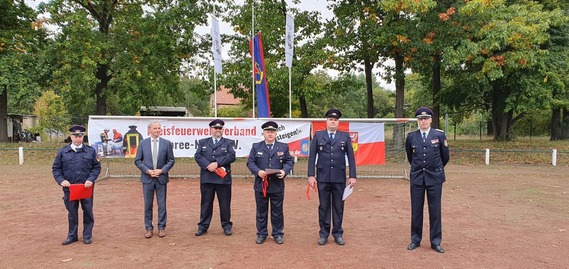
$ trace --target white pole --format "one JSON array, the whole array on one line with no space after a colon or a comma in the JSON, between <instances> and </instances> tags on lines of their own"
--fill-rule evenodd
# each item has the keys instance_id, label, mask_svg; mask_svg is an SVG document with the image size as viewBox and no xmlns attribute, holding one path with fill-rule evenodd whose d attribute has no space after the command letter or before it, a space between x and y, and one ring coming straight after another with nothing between
<instances>
[{"instance_id":1,"label":"white pole","mask_svg":"<svg viewBox=\"0 0 569 269\"><path fill-rule=\"evenodd\" d=\"M490 150L488 149L486 149L485 158L485 164L488 165L490 164Z\"/></svg>"},{"instance_id":2,"label":"white pole","mask_svg":"<svg viewBox=\"0 0 569 269\"><path fill-rule=\"evenodd\" d=\"M19 147L19 151L18 149L19 155L19 165L23 165L24 163L24 150L23 150L24 148L23 147Z\"/></svg>"},{"instance_id":3,"label":"white pole","mask_svg":"<svg viewBox=\"0 0 569 269\"><path fill-rule=\"evenodd\" d=\"M255 118L255 90L256 92L255 83L255 65L254 38L254 5L255 1L251 1L252 17L252 21L251 36L252 48L251 52L252 58L252 97L252 109L253 107L252 114L252 118Z\"/></svg>"},{"instance_id":4,"label":"white pole","mask_svg":"<svg viewBox=\"0 0 569 269\"><path fill-rule=\"evenodd\" d=\"M291 69L289 66L289 118L292 118L292 108L291 101L292 103L291 86Z\"/></svg>"},{"instance_id":5,"label":"white pole","mask_svg":"<svg viewBox=\"0 0 569 269\"><path fill-rule=\"evenodd\" d=\"M552 165L555 166L556 166L557 158L557 151L558 150L554 149L552 151Z\"/></svg>"},{"instance_id":6,"label":"white pole","mask_svg":"<svg viewBox=\"0 0 569 269\"><path fill-rule=\"evenodd\" d=\"M218 117L217 100L217 88L216 83L217 71L216 73L214 69L214 117Z\"/></svg>"}]
</instances>

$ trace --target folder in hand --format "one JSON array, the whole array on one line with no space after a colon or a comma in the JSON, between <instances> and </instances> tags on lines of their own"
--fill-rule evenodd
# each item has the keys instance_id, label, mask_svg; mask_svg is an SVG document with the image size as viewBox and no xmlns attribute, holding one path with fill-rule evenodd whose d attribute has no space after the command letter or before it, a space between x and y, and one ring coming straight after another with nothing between
<instances>
[{"instance_id":1,"label":"folder in hand","mask_svg":"<svg viewBox=\"0 0 569 269\"><path fill-rule=\"evenodd\" d=\"M69 187L70 194L69 199L71 201L79 200L83 199L92 198L93 190L93 185L89 188L85 188L85 184L71 184Z\"/></svg>"},{"instance_id":2,"label":"folder in hand","mask_svg":"<svg viewBox=\"0 0 569 269\"><path fill-rule=\"evenodd\" d=\"M266 175L279 174L280 174L281 169L272 169L268 168L264 170Z\"/></svg>"},{"instance_id":3,"label":"folder in hand","mask_svg":"<svg viewBox=\"0 0 569 269\"><path fill-rule=\"evenodd\" d=\"M215 173L223 179L227 174L227 172L222 167L218 167L217 169L216 167Z\"/></svg>"}]
</instances>

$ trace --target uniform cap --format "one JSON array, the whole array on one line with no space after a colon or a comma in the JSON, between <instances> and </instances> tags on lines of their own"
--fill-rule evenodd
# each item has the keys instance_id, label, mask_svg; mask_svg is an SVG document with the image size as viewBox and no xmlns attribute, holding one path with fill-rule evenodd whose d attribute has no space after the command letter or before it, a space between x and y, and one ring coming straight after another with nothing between
<instances>
[{"instance_id":1,"label":"uniform cap","mask_svg":"<svg viewBox=\"0 0 569 269\"><path fill-rule=\"evenodd\" d=\"M433 113L432 110L427 107L422 107L418 109L417 109L415 113L416 118L428 118L432 117Z\"/></svg>"},{"instance_id":2,"label":"uniform cap","mask_svg":"<svg viewBox=\"0 0 569 269\"><path fill-rule=\"evenodd\" d=\"M73 126L69 128L71 135L84 135L86 128L80 125L73 125Z\"/></svg>"},{"instance_id":3,"label":"uniform cap","mask_svg":"<svg viewBox=\"0 0 569 269\"><path fill-rule=\"evenodd\" d=\"M210 127L215 128L223 128L225 123L223 122L225 121L218 119L214 119L216 120L211 121L209 124Z\"/></svg>"},{"instance_id":4,"label":"uniform cap","mask_svg":"<svg viewBox=\"0 0 569 269\"><path fill-rule=\"evenodd\" d=\"M333 118L338 119L340 118L342 114L341 113L338 109L332 108L333 109L329 109L325 114L325 117L328 118Z\"/></svg>"},{"instance_id":5,"label":"uniform cap","mask_svg":"<svg viewBox=\"0 0 569 269\"><path fill-rule=\"evenodd\" d=\"M268 121L266 122L260 127L264 130L269 130L276 131L278 127L278 124L276 122L272 121Z\"/></svg>"}]
</instances>

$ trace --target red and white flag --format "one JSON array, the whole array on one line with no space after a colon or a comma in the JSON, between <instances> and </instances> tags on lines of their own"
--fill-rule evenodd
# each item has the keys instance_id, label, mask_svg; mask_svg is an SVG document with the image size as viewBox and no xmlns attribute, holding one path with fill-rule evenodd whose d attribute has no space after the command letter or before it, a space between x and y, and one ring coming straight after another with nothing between
<instances>
[{"instance_id":1,"label":"red and white flag","mask_svg":"<svg viewBox=\"0 0 569 269\"><path fill-rule=\"evenodd\" d=\"M385 150L384 127L384 123L360 123L341 121L339 127L340 131L348 132L352 140L352 146L354 150L356 165L362 165L385 164ZM326 129L326 123L323 121L312 122L313 135L317 131Z\"/></svg>"}]
</instances>

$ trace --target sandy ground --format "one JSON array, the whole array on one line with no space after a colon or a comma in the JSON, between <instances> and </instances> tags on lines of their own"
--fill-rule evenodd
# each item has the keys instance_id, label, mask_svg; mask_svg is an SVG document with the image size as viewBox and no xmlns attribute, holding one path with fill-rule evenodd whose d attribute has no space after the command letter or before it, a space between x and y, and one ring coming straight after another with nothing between
<instances>
[{"instance_id":1,"label":"sandy ground","mask_svg":"<svg viewBox=\"0 0 569 269\"><path fill-rule=\"evenodd\" d=\"M87 246L81 242L65 246L60 245L67 233L66 211L61 200L62 192L53 179L49 165L2 165L0 197L0 229L5 233L0 238L0 268L316 268L320 267L339 268L567 268L569 263L567 252L569 245L569 168L563 167L519 165L503 166L458 166L450 164L447 168L447 179L443 192L443 243L446 253L440 255L428 247L428 214L425 213L424 239L421 247L413 251L405 250L409 242L410 218L409 182L396 179L360 179L352 196L346 201L344 223L346 246L338 246L331 241L325 246L318 246L317 198L314 192L310 201L306 198L306 179L287 178L285 198L285 244L278 245L270 239L261 245L255 244L255 212L252 179L237 179L233 185L232 218L235 234L225 237L219 223L219 215L216 207L209 233L201 237L194 236L199 218L199 180L173 178L168 187L168 225L166 238L144 239L141 183L135 178L110 178L97 182L95 192L95 223L93 244Z\"/></svg>"}]
</instances>

